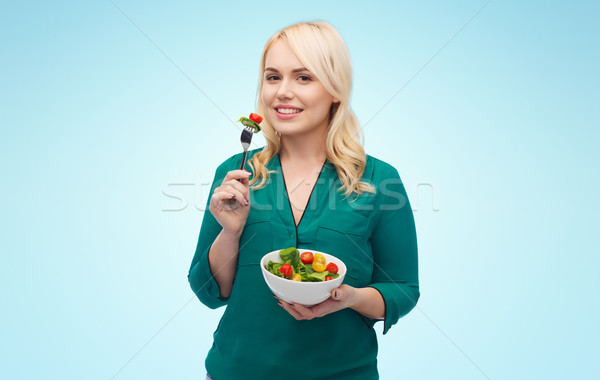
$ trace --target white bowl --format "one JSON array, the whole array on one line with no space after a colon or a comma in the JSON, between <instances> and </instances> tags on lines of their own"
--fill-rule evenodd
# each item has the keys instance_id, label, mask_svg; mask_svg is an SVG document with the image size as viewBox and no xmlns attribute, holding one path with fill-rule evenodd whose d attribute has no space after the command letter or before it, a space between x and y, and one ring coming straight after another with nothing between
<instances>
[{"instance_id":1,"label":"white bowl","mask_svg":"<svg viewBox=\"0 0 600 380\"><path fill-rule=\"evenodd\" d=\"M304 252L320 253L325 257L327 264L331 262L335 263L338 267L338 271L339 277L332 280L319 282L301 282L279 277L269 272L265 267L270 260L274 262L283 262L279 255L280 250L273 251L268 253L261 259L260 264L263 276L268 286L277 297L289 303L297 303L306 306L312 306L330 298L332 290L339 287L342 283L347 270L345 265L342 261L331 255L318 251L307 249L298 249L301 255Z\"/></svg>"}]
</instances>

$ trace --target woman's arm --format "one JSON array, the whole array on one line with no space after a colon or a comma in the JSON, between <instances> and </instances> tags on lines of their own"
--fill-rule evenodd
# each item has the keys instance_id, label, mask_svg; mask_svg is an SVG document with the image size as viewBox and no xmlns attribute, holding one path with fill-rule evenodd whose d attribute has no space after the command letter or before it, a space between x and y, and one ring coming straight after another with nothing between
<instances>
[{"instance_id":1,"label":"woman's arm","mask_svg":"<svg viewBox=\"0 0 600 380\"><path fill-rule=\"evenodd\" d=\"M385 306L384 334L402 317L409 313L416 305L420 296L418 276L418 255L416 229L412 210L404 187L396 169L386 164L381 164L379 170L378 202L376 202L376 211L379 215L379 219L370 238L372 248L374 264L372 282L369 286L377 290L383 298Z\"/></svg>"},{"instance_id":2,"label":"woman's arm","mask_svg":"<svg viewBox=\"0 0 600 380\"><path fill-rule=\"evenodd\" d=\"M235 276L239 247L240 234L233 234L222 230L217 237L211 247L208 254L208 259L211 272L218 285L221 297L226 298L230 296Z\"/></svg>"},{"instance_id":3,"label":"woman's arm","mask_svg":"<svg viewBox=\"0 0 600 380\"><path fill-rule=\"evenodd\" d=\"M249 184L248 177L251 173L241 170L235 170L228 172L222 184L214 190L210 203L209 210L223 228L211 246L208 255L208 259L211 272L218 283L221 297L228 298L231 293L236 270L239 247L239 240L243 231L250 210L249 201Z\"/></svg>"},{"instance_id":4,"label":"woman's arm","mask_svg":"<svg viewBox=\"0 0 600 380\"><path fill-rule=\"evenodd\" d=\"M208 203L208 209L205 213L195 254L189 271L188 278L192 289L202 303L211 308L217 308L226 304L231 292L236 270L240 236L242 234L249 211L248 173L241 170L228 171L226 175L222 175L228 166L227 161L217 169L211 190L212 195Z\"/></svg>"}]
</instances>

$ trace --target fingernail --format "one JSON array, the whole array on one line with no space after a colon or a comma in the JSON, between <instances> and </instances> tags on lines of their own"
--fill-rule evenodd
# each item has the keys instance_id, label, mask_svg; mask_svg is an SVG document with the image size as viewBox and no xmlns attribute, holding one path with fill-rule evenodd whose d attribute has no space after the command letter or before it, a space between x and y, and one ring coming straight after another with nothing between
<instances>
[{"instance_id":1,"label":"fingernail","mask_svg":"<svg viewBox=\"0 0 600 380\"><path fill-rule=\"evenodd\" d=\"M339 296L338 294L339 294L337 290L334 291L334 296L336 299L340 297Z\"/></svg>"},{"instance_id":2,"label":"fingernail","mask_svg":"<svg viewBox=\"0 0 600 380\"><path fill-rule=\"evenodd\" d=\"M291 303L289 304L291 307L295 307L295 304Z\"/></svg>"},{"instance_id":3,"label":"fingernail","mask_svg":"<svg viewBox=\"0 0 600 380\"><path fill-rule=\"evenodd\" d=\"M283 307L283 305L281 301L280 302L279 300L278 305Z\"/></svg>"}]
</instances>

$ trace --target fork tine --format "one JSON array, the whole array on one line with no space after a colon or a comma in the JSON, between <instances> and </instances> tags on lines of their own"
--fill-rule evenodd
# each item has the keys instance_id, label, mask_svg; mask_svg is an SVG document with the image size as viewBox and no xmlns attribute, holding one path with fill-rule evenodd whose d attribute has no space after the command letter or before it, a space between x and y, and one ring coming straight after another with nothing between
<instances>
[{"instance_id":1,"label":"fork tine","mask_svg":"<svg viewBox=\"0 0 600 380\"><path fill-rule=\"evenodd\" d=\"M251 141L253 136L253 131L249 127L245 127L242 131L241 138L241 142L244 150L240 167L240 170L243 170L245 166L247 152L250 146Z\"/></svg>"}]
</instances>

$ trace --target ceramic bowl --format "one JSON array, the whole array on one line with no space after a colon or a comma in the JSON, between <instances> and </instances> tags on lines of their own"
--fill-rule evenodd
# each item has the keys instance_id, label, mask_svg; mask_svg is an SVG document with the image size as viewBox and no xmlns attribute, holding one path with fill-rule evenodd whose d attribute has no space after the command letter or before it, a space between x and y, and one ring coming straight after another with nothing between
<instances>
[{"instance_id":1,"label":"ceramic bowl","mask_svg":"<svg viewBox=\"0 0 600 380\"><path fill-rule=\"evenodd\" d=\"M312 306L330 298L332 290L339 287L342 283L347 270L345 264L340 260L333 256L323 252L307 249L298 249L301 255L304 252L321 253L325 258L327 263L334 262L338 267L338 271L339 277L333 280L318 282L300 282L276 276L268 271L265 267L270 260L274 262L282 262L279 254L280 250L273 251L268 253L261 258L260 265L263 276L268 286L274 295L289 303L297 303L306 306Z\"/></svg>"}]
</instances>

